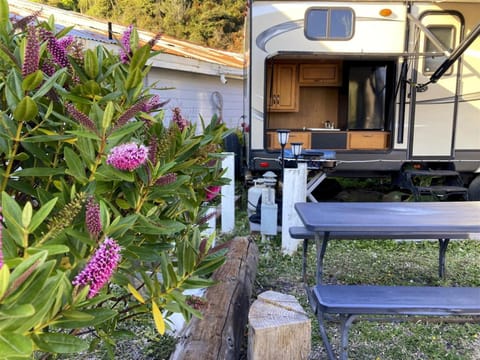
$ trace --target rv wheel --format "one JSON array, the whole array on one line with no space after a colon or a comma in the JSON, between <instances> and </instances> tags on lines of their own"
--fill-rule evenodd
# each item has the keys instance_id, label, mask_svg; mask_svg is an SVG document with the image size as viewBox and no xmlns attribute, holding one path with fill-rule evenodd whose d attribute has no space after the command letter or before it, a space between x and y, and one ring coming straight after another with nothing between
<instances>
[{"instance_id":1,"label":"rv wheel","mask_svg":"<svg viewBox=\"0 0 480 360\"><path fill-rule=\"evenodd\" d=\"M480 175L477 175L471 182L469 185L468 190L468 194L469 200L474 201L479 201L480 199Z\"/></svg>"}]
</instances>

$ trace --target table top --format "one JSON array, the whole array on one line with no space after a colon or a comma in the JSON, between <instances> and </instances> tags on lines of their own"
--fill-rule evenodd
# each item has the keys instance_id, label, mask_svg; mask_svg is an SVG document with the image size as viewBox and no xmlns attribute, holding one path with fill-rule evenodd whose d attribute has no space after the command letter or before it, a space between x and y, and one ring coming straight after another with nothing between
<instances>
[{"instance_id":1,"label":"table top","mask_svg":"<svg viewBox=\"0 0 480 360\"><path fill-rule=\"evenodd\" d=\"M450 233L454 232L465 233L480 233L480 201L464 201L460 202L339 202L299 203L295 204L295 208L304 225L308 230L318 232L342 231L361 232L379 232L383 233L394 232L416 233L425 232L441 233L442 231Z\"/></svg>"}]
</instances>

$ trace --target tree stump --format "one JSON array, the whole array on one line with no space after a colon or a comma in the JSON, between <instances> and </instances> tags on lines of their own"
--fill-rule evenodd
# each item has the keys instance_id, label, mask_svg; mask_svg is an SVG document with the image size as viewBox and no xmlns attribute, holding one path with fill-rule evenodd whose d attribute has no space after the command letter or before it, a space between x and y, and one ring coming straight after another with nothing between
<instances>
[{"instance_id":1,"label":"tree stump","mask_svg":"<svg viewBox=\"0 0 480 360\"><path fill-rule=\"evenodd\" d=\"M311 348L311 322L308 316L303 309L294 296L279 293L272 291L266 291L258 296L257 300L251 305L249 316L248 360L276 360L280 359L299 360L308 359Z\"/></svg>"},{"instance_id":2,"label":"tree stump","mask_svg":"<svg viewBox=\"0 0 480 360\"><path fill-rule=\"evenodd\" d=\"M258 262L258 249L253 239L242 237L237 237L232 240L217 247L213 251L222 248L228 249L226 262L214 272L212 277L218 284L207 289L205 296L207 303L206 308L202 311L203 319L193 318L190 322L181 332L175 351L171 356L169 360L237 360L240 356L242 344L245 338L245 328L247 323L250 300Z\"/></svg>"}]
</instances>

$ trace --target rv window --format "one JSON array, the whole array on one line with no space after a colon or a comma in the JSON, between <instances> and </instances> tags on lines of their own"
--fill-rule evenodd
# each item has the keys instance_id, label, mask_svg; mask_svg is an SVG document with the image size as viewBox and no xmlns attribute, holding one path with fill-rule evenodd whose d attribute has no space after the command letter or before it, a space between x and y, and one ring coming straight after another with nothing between
<instances>
[{"instance_id":1,"label":"rv window","mask_svg":"<svg viewBox=\"0 0 480 360\"><path fill-rule=\"evenodd\" d=\"M430 75L443 63L446 58L444 55L440 55L442 51L436 47L432 41L426 38L424 52L438 52L439 56L425 58L423 71L425 75ZM447 26L432 26L427 27L444 46L446 48L451 50L454 46L454 39L455 31L453 27ZM451 74L452 70L450 69L446 74Z\"/></svg>"},{"instance_id":2,"label":"rv window","mask_svg":"<svg viewBox=\"0 0 480 360\"><path fill-rule=\"evenodd\" d=\"M345 40L351 38L353 34L353 10L348 8L309 8L306 13L305 18L305 35L308 39L315 40Z\"/></svg>"}]
</instances>

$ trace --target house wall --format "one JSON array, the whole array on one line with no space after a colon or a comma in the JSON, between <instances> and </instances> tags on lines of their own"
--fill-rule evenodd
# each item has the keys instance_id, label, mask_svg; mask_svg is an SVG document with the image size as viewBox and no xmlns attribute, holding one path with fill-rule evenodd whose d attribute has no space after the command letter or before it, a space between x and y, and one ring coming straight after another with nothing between
<instances>
[{"instance_id":1,"label":"house wall","mask_svg":"<svg viewBox=\"0 0 480 360\"><path fill-rule=\"evenodd\" d=\"M162 68L152 68L145 81L148 86L156 83L158 90L154 91L159 94L163 99L170 99L169 103L165 105L165 125L170 122L173 114L172 110L177 107L181 109L182 117L197 125L197 132L201 132L201 126L200 117L202 117L207 124L214 114L221 116L228 128L239 128L243 120L243 81L239 79L227 78L227 83L223 84L219 75L208 75Z\"/></svg>"}]
</instances>

